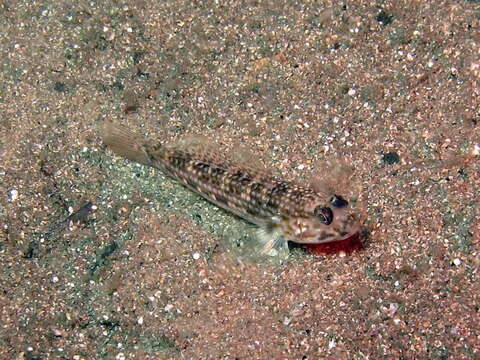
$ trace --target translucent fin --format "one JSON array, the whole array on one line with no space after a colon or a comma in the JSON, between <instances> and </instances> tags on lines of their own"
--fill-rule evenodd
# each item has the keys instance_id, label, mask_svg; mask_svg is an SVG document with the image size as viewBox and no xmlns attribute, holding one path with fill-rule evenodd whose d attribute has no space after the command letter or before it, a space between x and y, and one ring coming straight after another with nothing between
<instances>
[{"instance_id":1,"label":"translucent fin","mask_svg":"<svg viewBox=\"0 0 480 360\"><path fill-rule=\"evenodd\" d=\"M240 225L231 227L222 235L223 251L245 265L250 263L275 265L284 264L289 258L290 253L286 241L277 241L269 250L264 251L267 239L271 239L273 232L269 231L267 226L260 228L252 224L243 223ZM284 240L279 237L278 240Z\"/></svg>"},{"instance_id":2,"label":"translucent fin","mask_svg":"<svg viewBox=\"0 0 480 360\"><path fill-rule=\"evenodd\" d=\"M357 189L353 190L353 183L354 179L353 174L353 167L348 164L345 160L333 156L329 158L319 161L315 164L315 169L308 181L308 185L318 192L324 194L328 197L334 194L342 194L343 196L350 197Z\"/></svg>"},{"instance_id":3,"label":"translucent fin","mask_svg":"<svg viewBox=\"0 0 480 360\"><path fill-rule=\"evenodd\" d=\"M132 161L147 165L152 165L150 158L144 148L144 139L130 130L126 127L122 125L109 120L106 120L100 126L100 132L104 143L116 154Z\"/></svg>"},{"instance_id":4,"label":"translucent fin","mask_svg":"<svg viewBox=\"0 0 480 360\"><path fill-rule=\"evenodd\" d=\"M288 243L282 235L281 229L277 226L272 228L262 227L258 228L257 233L257 237L261 245L261 254L265 255L274 256L278 256L279 253L283 253L288 252Z\"/></svg>"},{"instance_id":5,"label":"translucent fin","mask_svg":"<svg viewBox=\"0 0 480 360\"><path fill-rule=\"evenodd\" d=\"M257 154L253 154L250 150L241 145L237 144L230 150L225 150L228 148L217 140L210 137L188 134L174 144L168 146L171 149L178 149L193 154L199 158L207 159L216 164L221 164L230 168L239 168L252 175L257 175L260 177L267 177L268 172Z\"/></svg>"}]
</instances>

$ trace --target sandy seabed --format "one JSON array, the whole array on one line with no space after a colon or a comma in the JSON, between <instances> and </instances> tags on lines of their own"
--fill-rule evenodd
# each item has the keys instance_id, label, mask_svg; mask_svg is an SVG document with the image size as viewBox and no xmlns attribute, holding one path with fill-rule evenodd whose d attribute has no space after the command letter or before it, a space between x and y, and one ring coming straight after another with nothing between
<instances>
[{"instance_id":1,"label":"sandy seabed","mask_svg":"<svg viewBox=\"0 0 480 360\"><path fill-rule=\"evenodd\" d=\"M480 359L480 156L480 1L217 1L0 1L0 359ZM295 249L286 263L262 263L242 254L249 225L213 206L156 171L118 158L104 148L96 129L106 118L120 121L151 138L168 143L188 134L217 140L220 152L235 154L238 148L248 149L264 167L290 181L326 181L354 204L362 220L362 248L351 252L316 253ZM351 168L354 173L337 171L336 163Z\"/></svg>"}]
</instances>

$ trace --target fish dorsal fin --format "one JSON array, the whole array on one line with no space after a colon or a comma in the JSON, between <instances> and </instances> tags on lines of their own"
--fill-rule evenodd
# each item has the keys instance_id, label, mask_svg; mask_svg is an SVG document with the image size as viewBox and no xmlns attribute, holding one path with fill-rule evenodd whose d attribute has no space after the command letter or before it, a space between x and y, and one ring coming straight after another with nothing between
<instances>
[{"instance_id":1,"label":"fish dorsal fin","mask_svg":"<svg viewBox=\"0 0 480 360\"><path fill-rule=\"evenodd\" d=\"M256 179L274 179L275 176L266 171L265 167L259 159L259 156L241 146L236 145L232 150L226 150L227 146L208 137L196 135L186 135L174 144L168 146L169 149L176 150L191 154L195 160L210 162L222 168L230 170L229 172L241 171Z\"/></svg>"}]
</instances>

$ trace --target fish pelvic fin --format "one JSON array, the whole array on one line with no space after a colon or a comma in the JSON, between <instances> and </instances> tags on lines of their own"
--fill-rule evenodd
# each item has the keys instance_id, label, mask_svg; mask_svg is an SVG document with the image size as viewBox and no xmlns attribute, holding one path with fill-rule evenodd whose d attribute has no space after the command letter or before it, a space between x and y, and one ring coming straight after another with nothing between
<instances>
[{"instance_id":1,"label":"fish pelvic fin","mask_svg":"<svg viewBox=\"0 0 480 360\"><path fill-rule=\"evenodd\" d=\"M259 241L261 247L260 254L265 255L275 256L281 252L288 252L288 241L282 236L282 232L279 226L262 226L257 229L257 237Z\"/></svg>"}]
</instances>

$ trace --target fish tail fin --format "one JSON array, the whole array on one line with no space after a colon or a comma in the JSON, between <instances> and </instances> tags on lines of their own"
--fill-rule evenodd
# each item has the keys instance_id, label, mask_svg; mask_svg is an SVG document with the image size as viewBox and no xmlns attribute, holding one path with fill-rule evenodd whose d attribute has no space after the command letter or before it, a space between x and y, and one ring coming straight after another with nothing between
<instances>
[{"instance_id":1,"label":"fish tail fin","mask_svg":"<svg viewBox=\"0 0 480 360\"><path fill-rule=\"evenodd\" d=\"M100 131L103 141L115 154L135 162L151 166L152 162L148 154L145 149L143 138L122 125L109 120L106 120L100 126Z\"/></svg>"}]
</instances>

